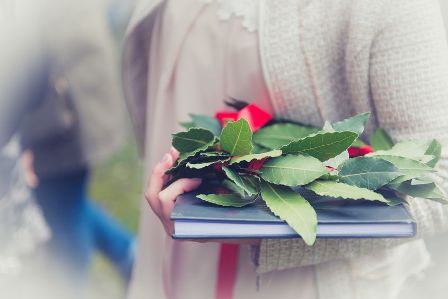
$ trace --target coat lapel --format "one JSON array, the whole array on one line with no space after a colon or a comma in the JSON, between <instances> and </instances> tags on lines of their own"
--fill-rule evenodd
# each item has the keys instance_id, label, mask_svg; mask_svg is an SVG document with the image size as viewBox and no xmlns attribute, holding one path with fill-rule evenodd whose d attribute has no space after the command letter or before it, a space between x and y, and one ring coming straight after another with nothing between
<instances>
[{"instance_id":1,"label":"coat lapel","mask_svg":"<svg viewBox=\"0 0 448 299\"><path fill-rule=\"evenodd\" d=\"M139 3L130 22L125 39L123 54L123 78L124 92L133 121L141 151L143 150L146 131L147 110L154 111L151 106L157 104L157 95L164 91L167 87L170 79L185 36L199 13L207 2L199 0L195 2L187 1L172 1L146 0ZM160 38L158 47L160 55L160 68L158 90L153 91L149 94L147 89L149 69L149 59L153 29L157 20L163 28L164 33L171 38ZM185 13L183 19L175 18L169 14L164 15L162 19L157 17L159 11L170 5L176 5L176 9L183 10L182 6L188 6L188 9L184 9ZM173 24L174 21L177 25L175 26L165 26L165 24ZM174 30L180 28L182 30ZM148 100L150 104L148 108Z\"/></svg>"}]
</instances>

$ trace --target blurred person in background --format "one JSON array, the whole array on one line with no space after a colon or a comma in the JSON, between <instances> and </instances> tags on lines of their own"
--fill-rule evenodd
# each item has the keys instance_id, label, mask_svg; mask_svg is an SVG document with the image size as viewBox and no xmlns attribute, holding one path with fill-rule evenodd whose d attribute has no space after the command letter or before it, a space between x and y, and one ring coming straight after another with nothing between
<instances>
[{"instance_id":1,"label":"blurred person in background","mask_svg":"<svg viewBox=\"0 0 448 299\"><path fill-rule=\"evenodd\" d=\"M15 137L9 144L0 151L0 262L0 295L6 295L11 296L6 298L26 298L27 291L20 287L23 282L23 278L30 272L30 260L36 257L36 252L45 245L51 236L48 228L43 218L42 212L37 205L28 187L25 182L24 173L19 161L20 149Z\"/></svg>"},{"instance_id":2,"label":"blurred person in background","mask_svg":"<svg viewBox=\"0 0 448 299\"><path fill-rule=\"evenodd\" d=\"M103 210L88 198L88 182L90 169L93 164L106 158L122 144L125 131L124 108L118 75L118 68L113 37L107 22L108 1L24 1L0 1L0 7L6 10L5 27L0 31L5 60L0 65L0 147L4 146L15 133L19 133L22 149L26 152L25 160L28 182L51 231L51 238L46 245L46 250L41 261L43 276L34 278L48 287L42 298L79 298L83 294L93 249L97 249L109 258L126 281L130 278L134 253L133 237Z\"/></svg>"},{"instance_id":3,"label":"blurred person in background","mask_svg":"<svg viewBox=\"0 0 448 299\"><path fill-rule=\"evenodd\" d=\"M0 1L0 40L4 46L2 48L2 58L0 62L0 202L0 297L20 298L19 282L30 267L29 261L35 257L36 251L50 238L50 232L43 218L42 212L37 205L25 181L25 175L20 162L21 152L17 136L9 136L16 130L7 130L9 121L13 119L12 115L17 111L22 103L21 98L28 98L33 95L40 96L41 85L42 81L38 75L42 69L43 56L38 41L35 37L41 31L35 30L39 25L35 13L23 10L17 14L17 18L24 22L17 22L11 18L13 2ZM34 24L33 29L26 30L29 24ZM15 98L17 102L5 100Z\"/></svg>"}]
</instances>

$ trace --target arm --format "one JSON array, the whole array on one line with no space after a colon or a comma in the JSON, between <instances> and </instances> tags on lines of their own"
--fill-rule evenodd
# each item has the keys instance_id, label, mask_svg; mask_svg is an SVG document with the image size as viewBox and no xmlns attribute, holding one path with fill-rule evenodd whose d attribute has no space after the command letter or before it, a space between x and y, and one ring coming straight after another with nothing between
<instances>
[{"instance_id":1,"label":"arm","mask_svg":"<svg viewBox=\"0 0 448 299\"><path fill-rule=\"evenodd\" d=\"M396 141L409 139L424 140L436 139L442 144L442 154L436 179L440 187L447 193L448 189L448 47L443 22L436 1L427 1L432 10L418 12L419 16L414 16L410 29L404 29L395 24L392 31L384 32L372 51L370 74L370 81L376 119L378 126L387 130ZM418 235L424 237L435 235L448 229L448 207L435 202L419 198L408 198L410 209L418 224ZM403 16L402 24L406 24L409 16ZM393 35L394 31L400 34ZM400 64L394 65L397 60Z\"/></svg>"},{"instance_id":2,"label":"arm","mask_svg":"<svg viewBox=\"0 0 448 299\"><path fill-rule=\"evenodd\" d=\"M448 190L448 50L439 9L435 1L421 0L398 0L392 2L393 7L389 7L390 14L385 20L390 20L376 36L371 46L367 50L370 58L368 72L371 96L371 108L378 125L390 132L396 141L404 139L425 139L436 138L441 142L444 149L441 161L438 180L444 190ZM280 240L262 240L258 253L258 272L261 273L322 263L330 260L354 258L390 248L413 239L400 239L318 240L313 247L307 247L300 238L295 240L284 239ZM448 230L448 207L426 200L417 198L409 199L410 209L418 224L418 237L429 236ZM350 74L354 76L361 76L365 74Z\"/></svg>"}]
</instances>

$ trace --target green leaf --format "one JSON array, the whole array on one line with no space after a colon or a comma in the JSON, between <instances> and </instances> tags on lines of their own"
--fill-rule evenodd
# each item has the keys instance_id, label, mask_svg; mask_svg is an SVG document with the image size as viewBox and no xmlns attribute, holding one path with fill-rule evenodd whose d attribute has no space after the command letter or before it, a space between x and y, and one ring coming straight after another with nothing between
<instances>
[{"instance_id":1,"label":"green leaf","mask_svg":"<svg viewBox=\"0 0 448 299\"><path fill-rule=\"evenodd\" d=\"M407 202L403 199L399 197L395 196L396 197L387 197L387 204L390 206L396 206L402 204L407 204Z\"/></svg>"},{"instance_id":2,"label":"green leaf","mask_svg":"<svg viewBox=\"0 0 448 299\"><path fill-rule=\"evenodd\" d=\"M212 204L223 206L242 207L250 204L255 202L256 198L253 198L249 200L247 199L243 199L240 195L236 194L199 194L201 195L197 195L197 198Z\"/></svg>"},{"instance_id":3,"label":"green leaf","mask_svg":"<svg viewBox=\"0 0 448 299\"><path fill-rule=\"evenodd\" d=\"M339 178L337 174L336 175L337 171L332 171L330 172L326 174L325 174L319 178L320 180L331 181L337 181Z\"/></svg>"},{"instance_id":4,"label":"green leaf","mask_svg":"<svg viewBox=\"0 0 448 299\"><path fill-rule=\"evenodd\" d=\"M328 132L333 132L337 131L333 128L332 124L328 121L325 121L324 125L322 129L323 131Z\"/></svg>"},{"instance_id":5,"label":"green leaf","mask_svg":"<svg viewBox=\"0 0 448 299\"><path fill-rule=\"evenodd\" d=\"M220 143L222 150L227 152L234 156L240 156L247 155L251 153L253 147L252 142L252 132L248 123L245 119L241 119L234 122L228 122L224 129L222 131L220 139Z\"/></svg>"},{"instance_id":6,"label":"green leaf","mask_svg":"<svg viewBox=\"0 0 448 299\"><path fill-rule=\"evenodd\" d=\"M210 162L196 163L192 163L188 162L186 165L186 167L194 169L201 169L212 165L218 162L219 161L212 161Z\"/></svg>"},{"instance_id":7,"label":"green leaf","mask_svg":"<svg viewBox=\"0 0 448 299\"><path fill-rule=\"evenodd\" d=\"M178 163L180 162L177 163L166 171L165 174L174 175L180 171L182 169L186 167L187 162Z\"/></svg>"},{"instance_id":8,"label":"green leaf","mask_svg":"<svg viewBox=\"0 0 448 299\"><path fill-rule=\"evenodd\" d=\"M431 179L427 177L420 177L418 178L413 178L411 181L411 185L424 185L433 183L435 182Z\"/></svg>"},{"instance_id":9,"label":"green leaf","mask_svg":"<svg viewBox=\"0 0 448 299\"><path fill-rule=\"evenodd\" d=\"M434 169L421 162L407 158L403 157L395 156L383 156L377 155L379 156L373 156L385 160L391 163L397 167L400 173L409 177L414 178L425 174L432 171L433 173Z\"/></svg>"},{"instance_id":10,"label":"green leaf","mask_svg":"<svg viewBox=\"0 0 448 299\"><path fill-rule=\"evenodd\" d=\"M298 193L287 187L275 185L266 182L262 182L261 194L264 201L271 212L283 220L301 236L306 244L311 246L315 243L317 227L317 216L314 209L305 198Z\"/></svg>"},{"instance_id":11,"label":"green leaf","mask_svg":"<svg viewBox=\"0 0 448 299\"><path fill-rule=\"evenodd\" d=\"M416 178L416 176L408 175L401 175L387 184L388 187L395 185L398 185L406 181L411 180L415 178Z\"/></svg>"},{"instance_id":12,"label":"green leaf","mask_svg":"<svg viewBox=\"0 0 448 299\"><path fill-rule=\"evenodd\" d=\"M363 199L373 201L378 201L386 203L389 202L380 194L375 192L368 189L362 188L342 183L331 181L316 181L306 186L307 189L312 191L319 195L323 196L327 196L336 198L355 199Z\"/></svg>"},{"instance_id":13,"label":"green leaf","mask_svg":"<svg viewBox=\"0 0 448 299\"><path fill-rule=\"evenodd\" d=\"M195 174L200 176L202 169L215 163L220 162L229 161L232 157L226 153L222 152L197 152L190 155L187 153L180 157L176 164L167 171L166 174L183 177L191 177Z\"/></svg>"},{"instance_id":14,"label":"green leaf","mask_svg":"<svg viewBox=\"0 0 448 299\"><path fill-rule=\"evenodd\" d=\"M215 140L213 133L207 130L199 128L192 128L187 131L178 133L173 135L172 145L182 154L188 154L182 156L190 156L199 151L204 150L212 146Z\"/></svg>"},{"instance_id":15,"label":"green leaf","mask_svg":"<svg viewBox=\"0 0 448 299\"><path fill-rule=\"evenodd\" d=\"M198 127L206 129L212 132L215 136L219 136L221 133L222 127L220 122L216 118L204 115L189 114L195 127Z\"/></svg>"},{"instance_id":16,"label":"green leaf","mask_svg":"<svg viewBox=\"0 0 448 299\"><path fill-rule=\"evenodd\" d=\"M371 136L369 141L371 146L372 146L375 151L383 150L387 150L391 149L394 145L392 138L388 135L386 131L380 128L377 128Z\"/></svg>"},{"instance_id":17,"label":"green leaf","mask_svg":"<svg viewBox=\"0 0 448 299\"><path fill-rule=\"evenodd\" d=\"M397 156L419 161L423 162L431 160L433 157L425 154L428 148L430 143L427 141L419 141L412 140L408 141L405 141L395 144L391 149L387 150L382 150L371 153L367 156Z\"/></svg>"},{"instance_id":18,"label":"green leaf","mask_svg":"<svg viewBox=\"0 0 448 299\"><path fill-rule=\"evenodd\" d=\"M258 187L256 183L256 181L252 180L251 177L242 176L227 167L223 167L223 170L228 178L229 179L233 182L240 188L244 190L248 195L254 195L258 194Z\"/></svg>"},{"instance_id":19,"label":"green leaf","mask_svg":"<svg viewBox=\"0 0 448 299\"><path fill-rule=\"evenodd\" d=\"M230 155L224 152L203 152L198 155L202 158L213 158L211 159L217 158L230 157Z\"/></svg>"},{"instance_id":20,"label":"green leaf","mask_svg":"<svg viewBox=\"0 0 448 299\"><path fill-rule=\"evenodd\" d=\"M350 131L360 135L364 130L365 125L369 119L370 115L370 113L363 113L357 115L335 123L331 125L335 130L340 132L345 131Z\"/></svg>"},{"instance_id":21,"label":"green leaf","mask_svg":"<svg viewBox=\"0 0 448 299\"><path fill-rule=\"evenodd\" d=\"M390 206L395 206L401 204L407 204L407 201L402 197L398 197L396 192L390 189L387 189L383 188L375 192L377 192L384 196L383 197L387 199L388 202L386 203Z\"/></svg>"},{"instance_id":22,"label":"green leaf","mask_svg":"<svg viewBox=\"0 0 448 299\"><path fill-rule=\"evenodd\" d=\"M247 193L241 188L232 181L228 179L224 179L221 184L224 187L233 193L239 194L241 197L247 196Z\"/></svg>"},{"instance_id":23,"label":"green leaf","mask_svg":"<svg viewBox=\"0 0 448 299\"><path fill-rule=\"evenodd\" d=\"M194 123L192 122L181 122L180 125L184 128L188 130L189 129L195 127Z\"/></svg>"},{"instance_id":24,"label":"green leaf","mask_svg":"<svg viewBox=\"0 0 448 299\"><path fill-rule=\"evenodd\" d=\"M183 163L177 165L167 170L165 173L173 176L177 178L195 178L203 176L203 173L204 169L198 169L190 168L186 166L187 162L183 162Z\"/></svg>"},{"instance_id":25,"label":"green leaf","mask_svg":"<svg viewBox=\"0 0 448 299\"><path fill-rule=\"evenodd\" d=\"M252 153L253 153L257 154L266 152L270 150L270 149L259 145L254 143L253 146Z\"/></svg>"},{"instance_id":26,"label":"green leaf","mask_svg":"<svg viewBox=\"0 0 448 299\"><path fill-rule=\"evenodd\" d=\"M345 151L356 139L359 136L355 133L347 131L343 132L334 132L320 133L313 135L294 141L287 145L282 147L281 149L284 154L303 154L312 156L322 161L325 161L338 155Z\"/></svg>"},{"instance_id":27,"label":"green leaf","mask_svg":"<svg viewBox=\"0 0 448 299\"><path fill-rule=\"evenodd\" d=\"M233 158L229 164L231 165L243 162L249 162L253 160L261 160L265 158L271 157L278 157L282 155L282 151L280 150L274 150L267 152L263 153L246 155L244 156Z\"/></svg>"},{"instance_id":28,"label":"green leaf","mask_svg":"<svg viewBox=\"0 0 448 299\"><path fill-rule=\"evenodd\" d=\"M289 186L296 186L308 184L325 174L329 172L329 170L325 168L321 162L315 158L308 156L299 155L299 156L288 155L270 159L270 160L266 162L261 170L261 177L267 181L275 184L279 184Z\"/></svg>"},{"instance_id":29,"label":"green leaf","mask_svg":"<svg viewBox=\"0 0 448 299\"><path fill-rule=\"evenodd\" d=\"M342 153L324 162L325 166L329 166L334 168L338 168L339 166L340 165L346 161L349 160L349 155L348 151L343 151Z\"/></svg>"},{"instance_id":30,"label":"green leaf","mask_svg":"<svg viewBox=\"0 0 448 299\"><path fill-rule=\"evenodd\" d=\"M230 160L230 157L218 157L218 159L215 159L210 161L193 163L194 162L188 162L186 165L186 167L194 169L200 169L211 166L211 165L219 163L222 163Z\"/></svg>"},{"instance_id":31,"label":"green leaf","mask_svg":"<svg viewBox=\"0 0 448 299\"><path fill-rule=\"evenodd\" d=\"M348 160L339 167L339 177L341 182L351 185L372 190L376 190L390 182L401 175L397 168L391 163L385 160L371 157L360 157L354 158Z\"/></svg>"},{"instance_id":32,"label":"green leaf","mask_svg":"<svg viewBox=\"0 0 448 299\"><path fill-rule=\"evenodd\" d=\"M425 155L429 155L435 157L430 160L431 161L426 162L427 165L431 167L435 167L438 161L440 160L442 149L441 145L437 140L433 139L429 145L425 153Z\"/></svg>"},{"instance_id":33,"label":"green leaf","mask_svg":"<svg viewBox=\"0 0 448 299\"><path fill-rule=\"evenodd\" d=\"M442 190L434 183L414 185L409 181L406 181L397 186L391 186L392 189L404 194L414 197L424 198L436 201L444 204L448 204L448 200L446 196Z\"/></svg>"},{"instance_id":34,"label":"green leaf","mask_svg":"<svg viewBox=\"0 0 448 299\"><path fill-rule=\"evenodd\" d=\"M398 177L387 184L388 187L393 186L397 186L406 181L410 181L412 185L424 184L431 183L434 181L426 176L428 175L426 174L424 174L420 176L416 175L403 175Z\"/></svg>"},{"instance_id":35,"label":"green leaf","mask_svg":"<svg viewBox=\"0 0 448 299\"><path fill-rule=\"evenodd\" d=\"M315 128L289 123L279 123L262 128L254 134L254 143L269 149L277 149L284 145L286 145L295 140L302 138L319 131L317 128Z\"/></svg>"},{"instance_id":36,"label":"green leaf","mask_svg":"<svg viewBox=\"0 0 448 299\"><path fill-rule=\"evenodd\" d=\"M358 139L357 139L353 142L352 146L358 147L362 147L366 145L359 137Z\"/></svg>"}]
</instances>

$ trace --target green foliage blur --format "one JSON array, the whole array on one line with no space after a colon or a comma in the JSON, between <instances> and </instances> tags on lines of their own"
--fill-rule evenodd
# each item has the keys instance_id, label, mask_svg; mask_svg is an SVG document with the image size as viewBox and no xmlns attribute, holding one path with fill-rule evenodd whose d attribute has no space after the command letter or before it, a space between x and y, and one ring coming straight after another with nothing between
<instances>
[{"instance_id":1,"label":"green foliage blur","mask_svg":"<svg viewBox=\"0 0 448 299\"><path fill-rule=\"evenodd\" d=\"M142 163L138 156L137 148L135 142L131 139L116 153L108 160L94 168L92 175L90 187L90 197L97 202L109 212L117 221L123 225L131 232L136 235L138 228L141 201L142 197L143 171ZM93 261L90 277L89 299L120 299L124 298L124 287L123 283L110 262L104 257L99 254L96 254Z\"/></svg>"}]
</instances>

